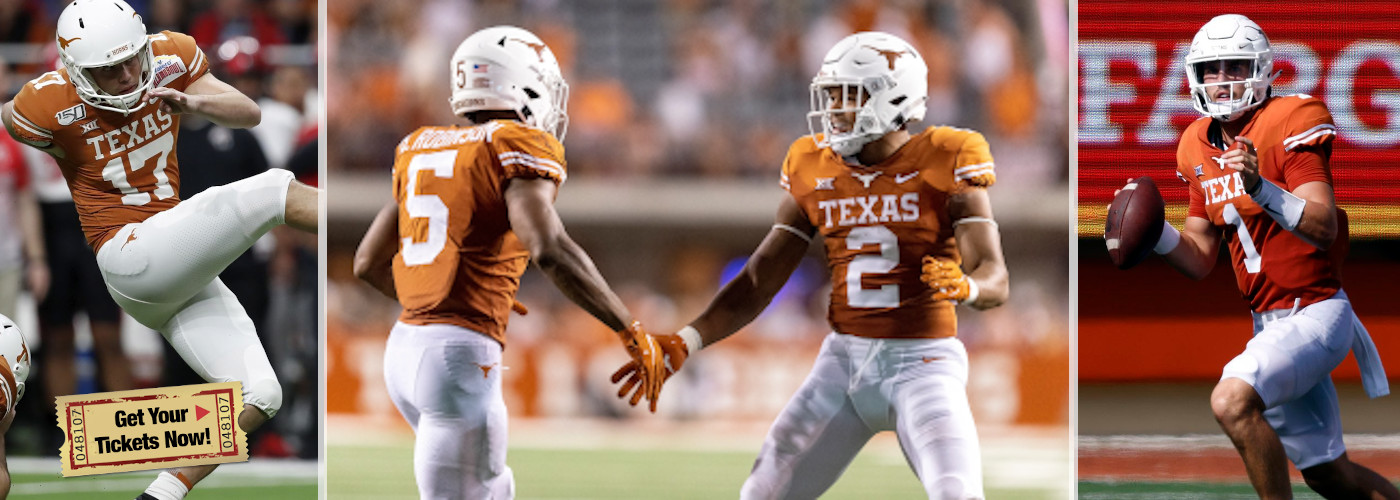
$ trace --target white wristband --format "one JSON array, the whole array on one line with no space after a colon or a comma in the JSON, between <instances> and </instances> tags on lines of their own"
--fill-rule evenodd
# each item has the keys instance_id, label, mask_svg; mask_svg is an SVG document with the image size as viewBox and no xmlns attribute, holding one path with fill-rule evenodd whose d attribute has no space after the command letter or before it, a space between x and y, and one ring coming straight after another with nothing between
<instances>
[{"instance_id":1,"label":"white wristband","mask_svg":"<svg viewBox=\"0 0 1400 500\"><path fill-rule=\"evenodd\" d=\"M691 326L687 325L678 331L677 334L684 342L687 348L689 354L693 354L698 351L703 347L703 342L698 330Z\"/></svg>"},{"instance_id":2,"label":"white wristband","mask_svg":"<svg viewBox=\"0 0 1400 500\"><path fill-rule=\"evenodd\" d=\"M1249 195L1258 204L1281 226L1290 232L1295 230L1303 214L1306 201L1283 189L1270 181L1261 178L1254 192Z\"/></svg>"},{"instance_id":3,"label":"white wristband","mask_svg":"<svg viewBox=\"0 0 1400 500\"><path fill-rule=\"evenodd\" d=\"M1163 255L1169 253L1176 248L1180 241L1180 232L1173 226L1169 223L1164 221L1163 229L1158 241L1153 249L1155 253Z\"/></svg>"},{"instance_id":4,"label":"white wristband","mask_svg":"<svg viewBox=\"0 0 1400 500\"><path fill-rule=\"evenodd\" d=\"M967 298L960 303L970 305L976 301L979 295L979 287L976 281L969 277L967 277L969 293Z\"/></svg>"}]
</instances>

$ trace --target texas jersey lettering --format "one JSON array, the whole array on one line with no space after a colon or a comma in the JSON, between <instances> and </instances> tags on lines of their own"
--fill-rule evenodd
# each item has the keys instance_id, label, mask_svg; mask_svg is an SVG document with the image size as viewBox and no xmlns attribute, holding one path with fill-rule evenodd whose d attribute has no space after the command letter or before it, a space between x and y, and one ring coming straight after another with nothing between
<instances>
[{"instance_id":1,"label":"texas jersey lettering","mask_svg":"<svg viewBox=\"0 0 1400 500\"><path fill-rule=\"evenodd\" d=\"M30 143L54 145L61 150L54 155L66 179L89 244L95 252L124 225L142 221L179 203L179 175L175 149L180 117L161 111L158 103L150 103L127 115L117 112L100 110L85 104L79 97L65 68L42 75L27 83L13 101L14 130ZM149 36L153 57L154 86L184 91L188 85L208 72L210 66L192 37L178 33L165 31Z\"/></svg>"},{"instance_id":2,"label":"texas jersey lettering","mask_svg":"<svg viewBox=\"0 0 1400 500\"><path fill-rule=\"evenodd\" d=\"M951 337L956 334L956 317L953 302L932 300L929 288L920 281L922 257L928 255L960 261L950 217L946 209L949 197L966 189L990 187L994 183L993 160L986 140L977 132L949 127L933 127L917 135L886 161L871 167L849 166L829 148L817 148L810 136L799 139L790 148L782 170L781 182L825 239L827 260L833 279L828 321L837 332L859 336L926 338Z\"/></svg>"},{"instance_id":3,"label":"texas jersey lettering","mask_svg":"<svg viewBox=\"0 0 1400 500\"><path fill-rule=\"evenodd\" d=\"M424 127L407 136L397 147L393 173L394 195L399 207L400 250L393 260L393 274L398 296L404 310L399 321L417 325L444 323L460 326L488 335L504 344L503 334L520 277L528 264L529 253L511 230L504 193L511 178L546 178L560 185L567 178L562 146L550 133L512 121L504 120L468 127Z\"/></svg>"},{"instance_id":4,"label":"texas jersey lettering","mask_svg":"<svg viewBox=\"0 0 1400 500\"><path fill-rule=\"evenodd\" d=\"M1238 172L1223 167L1223 151L1215 147L1210 139L1211 118L1201 118L1187 127L1179 144L1177 174L1190 186L1189 216L1207 219L1220 229L1227 242L1240 291L1257 312L1295 307L1295 299L1301 299L1301 307L1333 296L1340 287L1338 264L1347 244L1344 218L1340 219L1337 241L1326 251L1316 248L1283 228L1248 195ZM1289 192L1303 184L1316 181L1332 183L1328 161L1335 129L1330 113L1320 100L1302 95L1271 98L1260 106L1251 120L1239 135L1251 139L1257 149L1260 176Z\"/></svg>"}]
</instances>

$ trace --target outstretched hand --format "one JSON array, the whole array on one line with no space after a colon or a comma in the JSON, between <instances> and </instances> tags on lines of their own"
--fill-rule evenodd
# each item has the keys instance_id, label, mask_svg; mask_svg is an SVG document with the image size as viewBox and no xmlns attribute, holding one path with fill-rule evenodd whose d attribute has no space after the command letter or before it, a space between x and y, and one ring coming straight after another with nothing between
<instances>
[{"instance_id":1,"label":"outstretched hand","mask_svg":"<svg viewBox=\"0 0 1400 500\"><path fill-rule=\"evenodd\" d=\"M659 378L662 384L681 368L688 357L688 348L680 336L673 334L652 336L664 355L664 375ZM618 392L618 397L626 399L631 392L629 404L635 406L639 403L644 395L644 387L645 371L640 369L640 365L634 360L627 363L614 373L611 378L611 383L618 383L626 379ZM657 401L656 397L650 397L650 411L655 412L657 408ZM659 385L656 393L659 398Z\"/></svg>"},{"instance_id":2,"label":"outstretched hand","mask_svg":"<svg viewBox=\"0 0 1400 500\"><path fill-rule=\"evenodd\" d=\"M617 333L632 360L628 363L634 366L639 379L638 395L634 396L633 405L644 395L650 402L651 409L654 413L662 385L666 376L665 358L656 338L643 330L639 322L634 322L631 326Z\"/></svg>"}]
</instances>

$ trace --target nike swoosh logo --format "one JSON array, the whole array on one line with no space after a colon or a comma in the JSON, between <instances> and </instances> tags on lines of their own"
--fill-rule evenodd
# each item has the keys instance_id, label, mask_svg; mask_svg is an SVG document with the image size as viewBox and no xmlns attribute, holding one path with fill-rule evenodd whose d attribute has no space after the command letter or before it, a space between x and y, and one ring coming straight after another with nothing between
<instances>
[{"instance_id":1,"label":"nike swoosh logo","mask_svg":"<svg viewBox=\"0 0 1400 500\"><path fill-rule=\"evenodd\" d=\"M925 356L921 358L923 363L931 363L929 362L940 360L944 358L940 357L929 357Z\"/></svg>"},{"instance_id":2,"label":"nike swoosh logo","mask_svg":"<svg viewBox=\"0 0 1400 500\"><path fill-rule=\"evenodd\" d=\"M917 176L920 172L916 171L905 174L897 175L896 174L895 179L897 184L901 184Z\"/></svg>"}]
</instances>

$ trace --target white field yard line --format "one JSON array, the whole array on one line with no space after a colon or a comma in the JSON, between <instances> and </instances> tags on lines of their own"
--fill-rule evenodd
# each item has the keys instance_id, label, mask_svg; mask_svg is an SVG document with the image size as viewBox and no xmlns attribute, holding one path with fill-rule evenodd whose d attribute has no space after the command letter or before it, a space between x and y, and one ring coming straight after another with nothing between
<instances>
[{"instance_id":1,"label":"white field yard line","mask_svg":"<svg viewBox=\"0 0 1400 500\"><path fill-rule=\"evenodd\" d=\"M1101 452L1130 451L1163 451L1182 452L1189 450L1217 449L1235 451L1225 434L1216 434L1170 435L1127 435L1079 436L1077 441L1079 454ZM1346 434L1343 438L1348 450L1400 450L1400 435L1356 434Z\"/></svg>"},{"instance_id":2,"label":"white field yard line","mask_svg":"<svg viewBox=\"0 0 1400 500\"><path fill-rule=\"evenodd\" d=\"M60 465L57 459L31 457L15 457L8 460L9 469L12 474L52 474L52 480L35 483L17 483L12 486L11 492L16 495L27 495L116 491L138 492L150 484L160 470L141 471L70 478L64 478L59 475ZM312 460L260 459L242 463L221 464L218 471L200 482L198 489L209 489L260 486L308 485L318 483L318 463Z\"/></svg>"}]
</instances>

